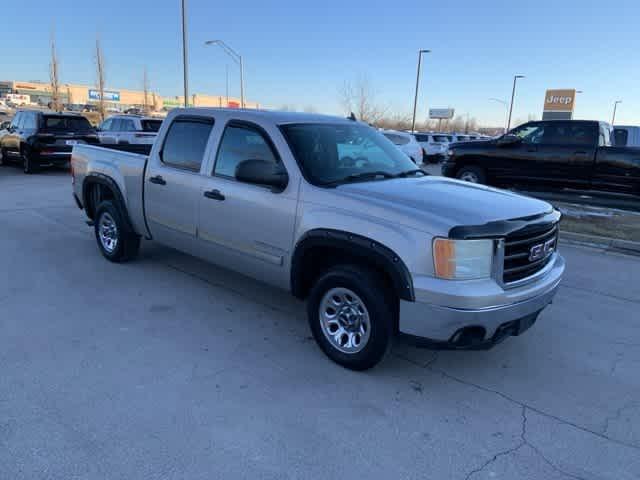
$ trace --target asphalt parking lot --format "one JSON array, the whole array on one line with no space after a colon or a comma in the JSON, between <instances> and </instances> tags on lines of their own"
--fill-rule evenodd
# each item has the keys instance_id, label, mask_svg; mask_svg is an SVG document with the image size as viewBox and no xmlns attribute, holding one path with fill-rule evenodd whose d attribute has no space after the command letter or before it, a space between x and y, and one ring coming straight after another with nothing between
<instances>
[{"instance_id":1,"label":"asphalt parking lot","mask_svg":"<svg viewBox=\"0 0 640 480\"><path fill-rule=\"evenodd\" d=\"M555 301L526 335L510 339L489 352L438 352L416 349L399 341L379 368L363 373L348 372L327 360L310 337L302 304L285 294L153 243L144 243L139 260L125 265L110 264L100 256L83 214L74 206L68 174L56 170L25 177L18 168L0 168L0 479L200 479L223 478L280 479L284 478L455 479L639 479L640 470L640 258L566 246L561 249L568 262L567 276Z\"/></svg>"}]
</instances>

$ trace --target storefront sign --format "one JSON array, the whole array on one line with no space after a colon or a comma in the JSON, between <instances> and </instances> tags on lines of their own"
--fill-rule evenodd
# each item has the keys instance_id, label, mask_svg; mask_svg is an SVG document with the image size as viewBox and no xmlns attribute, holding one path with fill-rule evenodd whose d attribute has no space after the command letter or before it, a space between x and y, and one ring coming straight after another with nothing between
<instances>
[{"instance_id":1,"label":"storefront sign","mask_svg":"<svg viewBox=\"0 0 640 480\"><path fill-rule=\"evenodd\" d=\"M120 92L114 91L108 91L104 90L104 100L114 102L120 102ZM99 90L93 89L88 89L88 100L100 101L100 94Z\"/></svg>"}]
</instances>

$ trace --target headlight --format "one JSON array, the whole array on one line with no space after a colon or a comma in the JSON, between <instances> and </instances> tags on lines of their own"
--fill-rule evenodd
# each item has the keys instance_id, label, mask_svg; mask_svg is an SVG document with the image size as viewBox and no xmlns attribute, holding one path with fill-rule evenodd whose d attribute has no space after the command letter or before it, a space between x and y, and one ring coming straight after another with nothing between
<instances>
[{"instance_id":1,"label":"headlight","mask_svg":"<svg viewBox=\"0 0 640 480\"><path fill-rule=\"evenodd\" d=\"M449 156L453 156L455 154L454 150L450 149L447 151L447 155Z\"/></svg>"},{"instance_id":2,"label":"headlight","mask_svg":"<svg viewBox=\"0 0 640 480\"><path fill-rule=\"evenodd\" d=\"M451 280L467 280L491 277L493 258L494 240L454 240L443 238L436 238L433 242L433 257L436 277Z\"/></svg>"}]
</instances>

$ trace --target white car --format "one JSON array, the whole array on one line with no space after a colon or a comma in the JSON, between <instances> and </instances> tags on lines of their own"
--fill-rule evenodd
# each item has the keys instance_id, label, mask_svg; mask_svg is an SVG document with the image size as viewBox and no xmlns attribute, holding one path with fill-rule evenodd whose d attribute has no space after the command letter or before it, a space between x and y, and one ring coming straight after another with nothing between
<instances>
[{"instance_id":1,"label":"white car","mask_svg":"<svg viewBox=\"0 0 640 480\"><path fill-rule=\"evenodd\" d=\"M391 130L382 130L381 133L395 145L413 161L417 165L423 164L424 159L424 153L422 147L415 138L414 135L409 133Z\"/></svg>"},{"instance_id":2,"label":"white car","mask_svg":"<svg viewBox=\"0 0 640 480\"><path fill-rule=\"evenodd\" d=\"M153 144L162 123L162 119L141 116L139 115L115 115L106 119L100 126L98 130L99 143L108 145L119 144L148 145Z\"/></svg>"},{"instance_id":3,"label":"white car","mask_svg":"<svg viewBox=\"0 0 640 480\"><path fill-rule=\"evenodd\" d=\"M424 160L430 163L436 163L444 159L448 151L449 145L451 138L449 135L436 133L416 133L414 136L423 149L424 153Z\"/></svg>"}]
</instances>

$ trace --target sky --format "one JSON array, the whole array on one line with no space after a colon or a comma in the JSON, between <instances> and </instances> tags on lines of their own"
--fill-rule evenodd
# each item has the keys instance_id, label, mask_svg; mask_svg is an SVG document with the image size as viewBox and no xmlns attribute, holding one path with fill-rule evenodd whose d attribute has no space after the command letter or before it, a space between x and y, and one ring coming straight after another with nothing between
<instances>
[{"instance_id":1,"label":"sky","mask_svg":"<svg viewBox=\"0 0 640 480\"><path fill-rule=\"evenodd\" d=\"M504 126L505 107L489 98L510 99L514 73L526 75L518 84L513 116L516 122L540 116L546 88L575 88L583 91L576 100L575 118L610 120L615 99L624 102L618 107L617 124L640 124L640 0L619 0L613 4L588 0L539 0L535 2L484 0L430 1L320 0L248 0L229 2L217 0L188 0L190 92L225 95L226 65L230 72L230 95L239 96L238 68L219 47L204 47L205 40L222 39L244 57L246 98L269 108L313 109L321 113L343 114L339 91L344 82L366 77L375 95L375 102L393 113L408 114L412 111L418 49L433 50L424 57L417 120L425 120L429 108L451 107L487 126ZM142 90L143 72L146 65L152 90L166 97L182 94L182 62L180 0L111 0L107 2L68 0L33 0L3 4L0 34L5 42L0 54L0 80L48 80L51 31L55 31L62 83L94 84L96 79L94 57L96 35L101 39L106 60L107 86Z\"/></svg>"}]
</instances>

